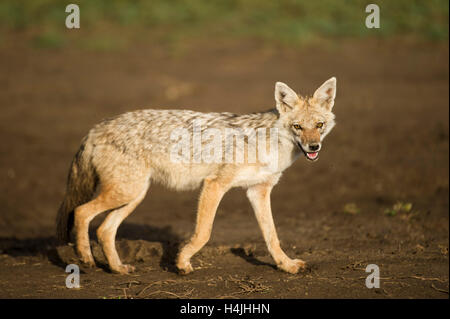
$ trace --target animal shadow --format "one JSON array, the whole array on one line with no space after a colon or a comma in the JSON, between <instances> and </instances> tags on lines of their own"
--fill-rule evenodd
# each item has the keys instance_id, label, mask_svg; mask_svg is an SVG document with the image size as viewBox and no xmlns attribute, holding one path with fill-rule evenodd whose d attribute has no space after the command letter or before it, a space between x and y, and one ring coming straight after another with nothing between
<instances>
[{"instance_id":1,"label":"animal shadow","mask_svg":"<svg viewBox=\"0 0 450 319\"><path fill-rule=\"evenodd\" d=\"M15 257L46 257L52 264L65 269L68 263L75 263L79 262L76 256L74 248L67 245L61 246L54 236L21 239L13 237L0 237L0 253ZM175 265L175 261L181 241L178 235L173 232L171 226L161 227L155 227L148 225L129 223L123 223L120 227L116 239L116 243L122 240L128 241L141 240L145 242L157 242L161 243L162 252L159 264L160 267L170 272L176 273L177 269ZM109 271L107 264L101 261L96 263L98 267L102 268L106 271ZM96 240L95 229L91 229L90 234L91 240ZM92 248L95 256L95 250L99 246L92 242L90 244L95 244ZM81 272L85 272L82 265Z\"/></svg>"}]
</instances>

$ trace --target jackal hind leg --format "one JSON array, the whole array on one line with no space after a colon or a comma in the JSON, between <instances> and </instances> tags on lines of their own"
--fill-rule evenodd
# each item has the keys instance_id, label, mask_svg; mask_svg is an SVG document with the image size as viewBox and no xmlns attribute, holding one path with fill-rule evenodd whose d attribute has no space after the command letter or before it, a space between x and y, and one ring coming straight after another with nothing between
<instances>
[{"instance_id":1,"label":"jackal hind leg","mask_svg":"<svg viewBox=\"0 0 450 319\"><path fill-rule=\"evenodd\" d=\"M110 191L102 189L96 198L84 204L77 207L74 212L74 225L76 240L76 250L82 262L90 266L95 266L95 262L91 250L89 238L89 224L95 217L103 212L119 207L122 203L114 198L114 196Z\"/></svg>"},{"instance_id":2,"label":"jackal hind leg","mask_svg":"<svg viewBox=\"0 0 450 319\"><path fill-rule=\"evenodd\" d=\"M125 264L122 264L115 246L115 239L118 228L125 218L132 213L137 206L141 203L145 196L149 186L148 182L143 185L142 184L140 193L125 205L110 212L103 222L97 230L97 236L112 272L122 274L126 274L135 270L133 266Z\"/></svg>"}]
</instances>

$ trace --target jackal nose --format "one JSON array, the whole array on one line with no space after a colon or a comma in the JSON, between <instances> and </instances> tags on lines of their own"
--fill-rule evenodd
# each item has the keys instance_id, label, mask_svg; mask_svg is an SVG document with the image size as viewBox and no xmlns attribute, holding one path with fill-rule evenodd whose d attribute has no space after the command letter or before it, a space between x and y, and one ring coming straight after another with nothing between
<instances>
[{"instance_id":1,"label":"jackal nose","mask_svg":"<svg viewBox=\"0 0 450 319\"><path fill-rule=\"evenodd\" d=\"M319 149L320 145L318 144L309 144L309 150L313 151L317 151Z\"/></svg>"}]
</instances>

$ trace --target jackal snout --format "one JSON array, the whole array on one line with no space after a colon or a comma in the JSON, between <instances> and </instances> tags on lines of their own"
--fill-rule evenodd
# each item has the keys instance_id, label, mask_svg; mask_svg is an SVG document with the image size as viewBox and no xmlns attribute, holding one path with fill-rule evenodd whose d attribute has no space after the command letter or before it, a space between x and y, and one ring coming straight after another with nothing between
<instances>
[{"instance_id":1,"label":"jackal snout","mask_svg":"<svg viewBox=\"0 0 450 319\"><path fill-rule=\"evenodd\" d=\"M311 143L308 145L308 149L311 151L319 151L321 146L320 143Z\"/></svg>"},{"instance_id":2,"label":"jackal snout","mask_svg":"<svg viewBox=\"0 0 450 319\"><path fill-rule=\"evenodd\" d=\"M304 129L299 133L300 135L300 142L302 146L302 148L306 151L319 151L321 147L321 135L319 130L317 129Z\"/></svg>"}]
</instances>

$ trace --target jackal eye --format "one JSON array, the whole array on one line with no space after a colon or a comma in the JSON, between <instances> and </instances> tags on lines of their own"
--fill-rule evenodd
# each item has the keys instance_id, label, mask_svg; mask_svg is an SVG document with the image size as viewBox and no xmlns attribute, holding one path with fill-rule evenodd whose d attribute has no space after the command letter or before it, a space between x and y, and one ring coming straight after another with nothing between
<instances>
[{"instance_id":1,"label":"jackal eye","mask_svg":"<svg viewBox=\"0 0 450 319\"><path fill-rule=\"evenodd\" d=\"M298 124L293 124L292 127L293 125L294 129L298 130L302 130L302 127Z\"/></svg>"},{"instance_id":2,"label":"jackal eye","mask_svg":"<svg viewBox=\"0 0 450 319\"><path fill-rule=\"evenodd\" d=\"M318 128L322 128L324 124L323 122L318 122L320 123L317 123L316 127Z\"/></svg>"}]
</instances>

